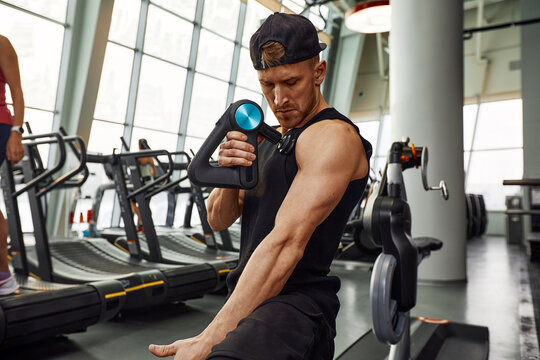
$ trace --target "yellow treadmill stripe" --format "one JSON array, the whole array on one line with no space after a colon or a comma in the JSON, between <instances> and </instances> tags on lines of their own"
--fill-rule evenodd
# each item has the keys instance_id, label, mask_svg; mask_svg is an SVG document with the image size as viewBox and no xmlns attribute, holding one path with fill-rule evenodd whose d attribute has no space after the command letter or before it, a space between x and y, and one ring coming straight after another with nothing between
<instances>
[{"instance_id":1,"label":"yellow treadmill stripe","mask_svg":"<svg viewBox=\"0 0 540 360\"><path fill-rule=\"evenodd\" d=\"M125 290L120 292L110 293L105 295L105 299L108 299L116 297L125 296L126 294Z\"/></svg>"},{"instance_id":2,"label":"yellow treadmill stripe","mask_svg":"<svg viewBox=\"0 0 540 360\"><path fill-rule=\"evenodd\" d=\"M160 281L156 281L139 285L131 287L125 289L126 292L130 292L145 288L159 285L164 284L164 281L162 280L158 280Z\"/></svg>"}]
</instances>

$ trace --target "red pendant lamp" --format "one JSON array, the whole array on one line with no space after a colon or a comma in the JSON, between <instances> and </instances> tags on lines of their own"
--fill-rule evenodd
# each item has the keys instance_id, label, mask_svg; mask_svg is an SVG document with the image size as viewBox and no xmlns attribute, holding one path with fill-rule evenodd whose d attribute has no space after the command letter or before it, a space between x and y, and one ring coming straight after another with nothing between
<instances>
[{"instance_id":1,"label":"red pendant lamp","mask_svg":"<svg viewBox=\"0 0 540 360\"><path fill-rule=\"evenodd\" d=\"M389 0L370 0L358 4L348 10L345 16L345 24L350 30L362 33L377 33L390 31L391 19L391 9Z\"/></svg>"}]
</instances>

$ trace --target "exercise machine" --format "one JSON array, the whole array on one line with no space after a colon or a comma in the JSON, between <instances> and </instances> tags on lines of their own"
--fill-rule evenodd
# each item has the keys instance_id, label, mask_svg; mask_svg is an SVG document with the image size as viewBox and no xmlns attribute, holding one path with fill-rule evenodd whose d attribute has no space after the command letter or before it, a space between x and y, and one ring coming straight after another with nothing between
<instances>
[{"instance_id":1,"label":"exercise machine","mask_svg":"<svg viewBox=\"0 0 540 360\"><path fill-rule=\"evenodd\" d=\"M12 347L63 334L83 331L89 326L116 316L123 306L126 298L126 292L120 281L113 279L80 285L60 285L32 278L27 263L26 248L22 238L22 230L18 206L11 203L16 200L15 179L10 161L5 161L0 170L2 189L6 206L10 237L10 250L16 278L21 288L18 294L14 294L7 296L0 296L0 349ZM36 178L33 183L38 183L40 178ZM48 176L44 174L41 178Z\"/></svg>"},{"instance_id":2,"label":"exercise machine","mask_svg":"<svg viewBox=\"0 0 540 360\"><path fill-rule=\"evenodd\" d=\"M138 167L138 158L153 154L153 156L164 155L164 150L153 153L143 152L119 154L123 157L123 163L112 164L126 233L126 238L117 239L116 244L120 245L125 244L128 248L135 246L131 239L138 238L143 256L153 261L169 263L192 263L196 261L208 261L212 259L220 259L226 262L231 269L237 266L239 253L235 252L228 252L218 249L214 238L211 233L205 235L206 245L180 234L171 233L158 235L154 226L150 210L149 199L158 192L167 190L178 184L173 182L160 186L156 185L161 181L160 177L150 182L143 183ZM256 117L260 109L256 103L245 100L232 103L217 123L215 129L206 140L205 144L209 142L219 144L229 130L233 129L234 124L240 123L248 127L253 126L251 115ZM262 122L262 112L260 112L259 124L253 130L255 135L248 139L257 148L257 134L262 135L274 143L278 142L281 136L277 131ZM133 221L133 215L129 203L133 198L138 204L145 232L144 236L137 234ZM257 160L249 170L240 170L245 186L250 186L256 176L257 168ZM211 156L203 145L189 166L188 171L198 160L202 156ZM125 179L123 165L129 168L133 191L129 192ZM200 192L200 186L214 186L200 181L197 176L190 175L190 180ZM197 207L204 208L204 201L202 193L195 198L199 200ZM201 221L209 228L206 218L206 210L200 212L202 217ZM219 168L206 163L210 169ZM172 172L173 167L169 166L168 172ZM236 173L236 169L231 169L232 173Z\"/></svg>"},{"instance_id":3,"label":"exercise machine","mask_svg":"<svg viewBox=\"0 0 540 360\"><path fill-rule=\"evenodd\" d=\"M26 235L16 232L10 234L11 239L21 244L25 241L35 241L35 245L27 246L24 260L18 249L12 249L13 265L16 270L30 273L43 280L59 283L76 284L102 280L120 280L126 293L125 309L159 304L164 302L177 301L200 297L204 294L222 287L228 270L224 263L218 261L190 266L170 266L144 261L139 253L127 254L103 239L80 239L56 237L49 238L45 225L45 213L43 205L46 194L55 189L81 186L87 178L86 161L86 148L83 140L77 136L65 136L59 133L26 136L24 143L26 156L21 162L24 178L23 187L17 190L13 187L9 188L7 205L17 212L17 197L24 193L28 195L34 228L34 236ZM55 144L59 150L59 158L58 163L48 169L41 168L37 145ZM76 157L77 166L55 179L53 177L63 168L67 158L68 146ZM21 268L25 262L28 266L26 270ZM12 176L10 171L5 176ZM16 217L11 218L16 221Z\"/></svg>"},{"instance_id":4,"label":"exercise machine","mask_svg":"<svg viewBox=\"0 0 540 360\"><path fill-rule=\"evenodd\" d=\"M402 173L406 169L422 166L422 180L425 190L439 190L444 198L448 199L448 192L445 181L441 181L438 186L429 186L427 178L428 151L426 147L416 147L407 139L401 142L394 142L391 148L379 191L367 210L364 221L368 225L373 241L382 248L382 252L376 260L371 278L370 297L372 313L373 329L367 333L354 343L339 356L339 360L360 359L387 359L391 360L426 359L487 359L489 354L489 332L487 327L456 323L441 319L432 319L421 317L411 321L410 314L416 303L417 277L417 267L423 259L442 247L442 242L437 239L425 237L412 239L410 234L411 226L411 215L408 203Z\"/></svg>"}]
</instances>

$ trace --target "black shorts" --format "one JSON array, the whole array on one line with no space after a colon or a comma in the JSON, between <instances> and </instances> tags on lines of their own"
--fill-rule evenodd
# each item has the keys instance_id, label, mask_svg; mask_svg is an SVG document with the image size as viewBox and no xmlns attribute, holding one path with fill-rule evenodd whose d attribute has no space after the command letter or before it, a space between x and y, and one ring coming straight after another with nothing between
<instances>
[{"instance_id":1,"label":"black shorts","mask_svg":"<svg viewBox=\"0 0 540 360\"><path fill-rule=\"evenodd\" d=\"M0 123L0 167L2 164L6 157L6 153L7 143L9 138L11 134L11 131L12 125Z\"/></svg>"},{"instance_id":2,"label":"black shorts","mask_svg":"<svg viewBox=\"0 0 540 360\"><path fill-rule=\"evenodd\" d=\"M229 333L221 343L213 347L211 354L206 358L210 360L231 359L248 360L291 360L295 359L326 360L332 360L334 352L334 334L324 317L316 305L304 296L294 295L280 295L269 300L260 305L252 314L240 321L236 329Z\"/></svg>"}]
</instances>

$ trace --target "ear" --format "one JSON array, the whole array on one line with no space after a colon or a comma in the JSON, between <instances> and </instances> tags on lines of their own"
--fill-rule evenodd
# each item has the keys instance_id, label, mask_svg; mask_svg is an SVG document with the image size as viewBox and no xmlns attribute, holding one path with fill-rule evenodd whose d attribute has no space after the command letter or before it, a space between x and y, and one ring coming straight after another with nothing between
<instances>
[{"instance_id":1,"label":"ear","mask_svg":"<svg viewBox=\"0 0 540 360\"><path fill-rule=\"evenodd\" d=\"M316 63L314 69L315 86L320 86L324 79L326 74L327 64L325 60L321 60Z\"/></svg>"}]
</instances>

